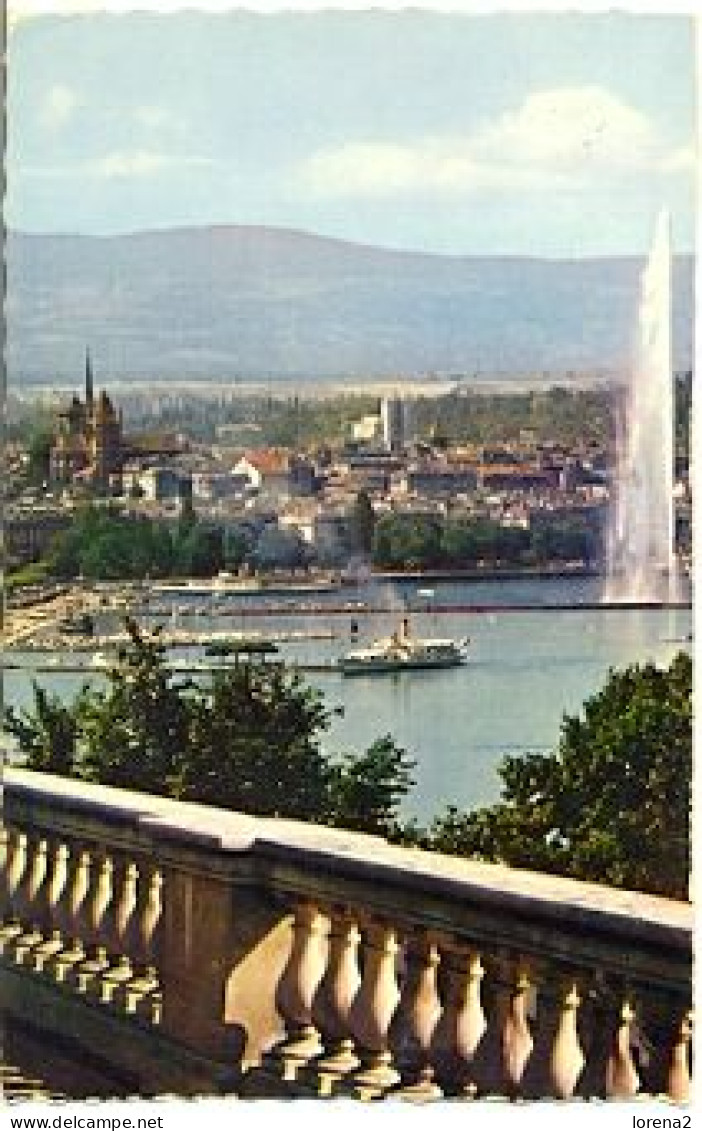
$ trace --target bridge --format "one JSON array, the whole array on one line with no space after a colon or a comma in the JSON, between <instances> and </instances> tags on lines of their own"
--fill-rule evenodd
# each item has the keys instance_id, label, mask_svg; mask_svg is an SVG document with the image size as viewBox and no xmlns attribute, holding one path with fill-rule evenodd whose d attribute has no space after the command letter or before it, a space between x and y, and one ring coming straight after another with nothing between
<instances>
[{"instance_id":1,"label":"bridge","mask_svg":"<svg viewBox=\"0 0 702 1131\"><path fill-rule=\"evenodd\" d=\"M9 768L4 775L3 925L0 931L1 1001L11 1038L9 1079L33 1083L46 1096L211 1095L423 1100L505 1098L664 1098L684 1104L690 1092L692 906L685 903L541 874L393 846L380 838L286 820L257 817Z\"/></svg>"}]
</instances>

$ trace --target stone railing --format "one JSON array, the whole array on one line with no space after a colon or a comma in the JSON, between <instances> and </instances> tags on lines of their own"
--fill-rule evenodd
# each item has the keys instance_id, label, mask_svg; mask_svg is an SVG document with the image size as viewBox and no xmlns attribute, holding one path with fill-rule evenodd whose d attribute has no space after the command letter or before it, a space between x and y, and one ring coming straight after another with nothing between
<instances>
[{"instance_id":1,"label":"stone railing","mask_svg":"<svg viewBox=\"0 0 702 1131\"><path fill-rule=\"evenodd\" d=\"M85 1031L108 1057L116 1029L141 1048L181 1049L229 1074L228 1090L244 1094L421 1098L497 1096L536 1098L667 1096L679 1103L689 1099L692 909L686 904L538 874L394 847L377 838L281 820L263 819L11 769L4 777L4 916L0 939L3 963L23 985L82 1002ZM202 1072L189 1087L202 1090Z\"/></svg>"}]
</instances>

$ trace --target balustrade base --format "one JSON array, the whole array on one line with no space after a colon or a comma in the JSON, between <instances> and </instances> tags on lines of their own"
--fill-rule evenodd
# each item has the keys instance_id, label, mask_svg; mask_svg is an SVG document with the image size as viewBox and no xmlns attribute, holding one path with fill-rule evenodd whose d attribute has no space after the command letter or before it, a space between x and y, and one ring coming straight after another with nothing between
<instances>
[{"instance_id":1,"label":"balustrade base","mask_svg":"<svg viewBox=\"0 0 702 1131\"><path fill-rule=\"evenodd\" d=\"M18 922L10 922L0 927L0 956L4 956L10 953L15 941L23 933L23 926Z\"/></svg>"},{"instance_id":2,"label":"balustrade base","mask_svg":"<svg viewBox=\"0 0 702 1131\"><path fill-rule=\"evenodd\" d=\"M48 963L45 969L47 974L53 976L54 981L60 984L71 984L73 972L86 958L85 950L79 942L74 941L69 949L60 953Z\"/></svg>"},{"instance_id":3,"label":"balustrade base","mask_svg":"<svg viewBox=\"0 0 702 1131\"><path fill-rule=\"evenodd\" d=\"M107 970L102 977L99 987L99 999L104 1004L110 1004L114 1002L115 996L120 987L128 983L133 977L132 967L129 958L123 955L118 961L116 966Z\"/></svg>"},{"instance_id":4,"label":"balustrade base","mask_svg":"<svg viewBox=\"0 0 702 1131\"><path fill-rule=\"evenodd\" d=\"M78 994L66 984L57 984L4 960L0 972L0 1009L10 1024L19 1023L39 1032L44 1048L65 1049L78 1077L83 1063L101 1065L105 1086L102 1097L176 1095L181 1096L224 1095L236 1098L240 1093L242 1074L238 1068L200 1055L133 1015L127 1016L105 1007L93 998ZM76 1089L68 1098L83 1098Z\"/></svg>"},{"instance_id":5,"label":"balustrade base","mask_svg":"<svg viewBox=\"0 0 702 1131\"><path fill-rule=\"evenodd\" d=\"M117 986L114 993L114 1002L128 1014L138 1014L148 1019L154 1003L154 997L159 985L155 970L152 968L140 975L133 976L130 980Z\"/></svg>"},{"instance_id":6,"label":"balustrade base","mask_svg":"<svg viewBox=\"0 0 702 1131\"><path fill-rule=\"evenodd\" d=\"M426 1102L433 1101L443 1098L444 1093L434 1079L434 1072L430 1066L420 1072L414 1083L402 1083L392 1091L391 1096L395 1098L415 1102Z\"/></svg>"},{"instance_id":7,"label":"balustrade base","mask_svg":"<svg viewBox=\"0 0 702 1131\"><path fill-rule=\"evenodd\" d=\"M38 929L32 927L27 934L22 934L15 939L12 949L13 957L16 964L22 966L27 965L31 965L32 952L44 942L44 937Z\"/></svg>"},{"instance_id":8,"label":"balustrade base","mask_svg":"<svg viewBox=\"0 0 702 1131\"><path fill-rule=\"evenodd\" d=\"M35 973L40 974L49 973L49 969L51 965L58 957L64 949L65 942L57 931L50 938L36 947L32 956L32 967Z\"/></svg>"},{"instance_id":9,"label":"balustrade base","mask_svg":"<svg viewBox=\"0 0 702 1131\"><path fill-rule=\"evenodd\" d=\"M263 1073L281 1082L285 1090L284 1094L290 1094L289 1090L292 1085L302 1095L317 1095L316 1081L311 1076L311 1067L314 1061L323 1051L318 1034L303 1031L298 1038L285 1041L263 1056L260 1067Z\"/></svg>"},{"instance_id":10,"label":"balustrade base","mask_svg":"<svg viewBox=\"0 0 702 1131\"><path fill-rule=\"evenodd\" d=\"M104 975L109 969L110 964L106 954L99 953L96 957L80 963L72 972L70 983L78 993L99 996L101 982Z\"/></svg>"},{"instance_id":11,"label":"balustrade base","mask_svg":"<svg viewBox=\"0 0 702 1131\"><path fill-rule=\"evenodd\" d=\"M336 1052L322 1057L309 1067L310 1076L316 1081L317 1091L320 1096L326 1097L334 1095L345 1080L360 1068L361 1063L353 1050L353 1041L349 1039L338 1046Z\"/></svg>"},{"instance_id":12,"label":"balustrade base","mask_svg":"<svg viewBox=\"0 0 702 1131\"><path fill-rule=\"evenodd\" d=\"M351 1075L340 1087L340 1094L347 1094L362 1100L379 1099L400 1083L401 1078L399 1073L393 1066L390 1052L383 1052L374 1055L369 1062Z\"/></svg>"}]
</instances>

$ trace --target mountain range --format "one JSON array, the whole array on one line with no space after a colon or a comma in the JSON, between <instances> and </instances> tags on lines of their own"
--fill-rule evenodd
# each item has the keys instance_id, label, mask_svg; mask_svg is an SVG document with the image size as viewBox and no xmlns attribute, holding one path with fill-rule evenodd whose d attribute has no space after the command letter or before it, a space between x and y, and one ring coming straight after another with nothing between
<instances>
[{"instance_id":1,"label":"mountain range","mask_svg":"<svg viewBox=\"0 0 702 1131\"><path fill-rule=\"evenodd\" d=\"M100 379L160 380L387 377L453 373L471 375L606 370L624 367L631 363L642 261L635 258L547 259L453 256L381 249L285 229L224 226L150 231L109 237L7 233L6 356L10 383L60 384L80 378L85 350L89 346ZM679 369L691 367L693 332L693 257L677 256L674 265L674 365Z\"/></svg>"}]
</instances>

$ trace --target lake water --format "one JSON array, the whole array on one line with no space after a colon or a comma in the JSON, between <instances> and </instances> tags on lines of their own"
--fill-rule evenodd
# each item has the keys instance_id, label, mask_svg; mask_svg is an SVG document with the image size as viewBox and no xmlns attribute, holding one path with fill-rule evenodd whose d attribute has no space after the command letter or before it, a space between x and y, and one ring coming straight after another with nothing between
<instances>
[{"instance_id":1,"label":"lake water","mask_svg":"<svg viewBox=\"0 0 702 1131\"><path fill-rule=\"evenodd\" d=\"M666 666L681 648L691 649L692 617L691 609L652 609L582 608L597 600L599 588L596 579L564 579L464 582L372 582L360 589L320 595L277 596L274 601L297 606L297 614L247 615L245 610L260 599L247 594L218 599L217 615L182 616L182 624L237 631L320 630L334 634L332 639L281 644L281 656L303 663L328 660L394 630L404 610L409 607L411 628L417 635L470 637L469 663L457 669L347 677L336 672L310 673L305 677L323 691L329 707L343 707L343 715L335 718L323 744L329 751L361 750L387 731L416 759L415 787L403 810L425 823L451 803L465 809L498 799L500 780L496 770L502 755L555 749L564 713L578 713L586 699L602 687L609 668L650 661ZM31 702L31 672L7 671L5 677L5 701L17 706ZM350 599L391 610L380 614L300 611L300 606L310 601L327 608ZM41 673L38 681L67 697L75 693L86 678L81 674ZM180 607L201 605L202 597L192 592L175 597ZM15 660L40 661L36 654L13 653ZM351 620L358 622L358 637L351 639ZM450 612L435 612L436 606L453 606ZM556 604L567 605L562 610L543 607Z\"/></svg>"}]
</instances>

